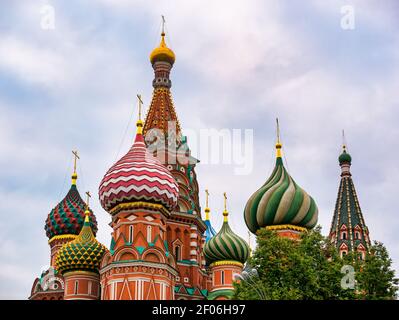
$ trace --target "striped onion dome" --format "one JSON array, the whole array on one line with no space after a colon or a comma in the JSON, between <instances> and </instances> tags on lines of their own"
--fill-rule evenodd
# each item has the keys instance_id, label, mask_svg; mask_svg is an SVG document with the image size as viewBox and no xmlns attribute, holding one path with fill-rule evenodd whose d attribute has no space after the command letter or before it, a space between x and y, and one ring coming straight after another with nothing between
<instances>
[{"instance_id":1,"label":"striped onion dome","mask_svg":"<svg viewBox=\"0 0 399 320\"><path fill-rule=\"evenodd\" d=\"M296 183L288 173L283 164L281 152L282 145L278 142L276 145L277 156L276 165L271 175L261 188L256 191L248 200L244 212L244 219L249 230L254 234L259 228L274 226L285 225L308 228L312 228L316 225L318 218L318 209L312 197L310 196L300 187Z\"/></svg>"},{"instance_id":2,"label":"striped onion dome","mask_svg":"<svg viewBox=\"0 0 399 320\"><path fill-rule=\"evenodd\" d=\"M56 258L56 267L59 272L63 274L69 271L87 271L98 272L103 255L107 252L107 248L97 241L92 230L89 215L89 211L86 211L86 217L82 228L77 238L63 245L59 251Z\"/></svg>"},{"instance_id":3,"label":"striped onion dome","mask_svg":"<svg viewBox=\"0 0 399 320\"><path fill-rule=\"evenodd\" d=\"M85 204L80 195L76 186L77 176L75 172L72 178L72 184L70 189L64 199L54 208L50 212L45 222L45 229L47 237L51 239L56 236L69 235L78 235L83 225L85 217ZM94 235L97 231L97 221L92 211L90 211L91 220Z\"/></svg>"},{"instance_id":4,"label":"striped onion dome","mask_svg":"<svg viewBox=\"0 0 399 320\"><path fill-rule=\"evenodd\" d=\"M204 253L207 264L209 265L215 262L222 261L235 261L240 262L244 264L249 256L249 247L245 240L244 240L233 232L230 227L227 219L228 213L226 210L223 213L224 217L224 221L221 230L214 236L207 241L204 248Z\"/></svg>"},{"instance_id":5,"label":"striped onion dome","mask_svg":"<svg viewBox=\"0 0 399 320\"><path fill-rule=\"evenodd\" d=\"M130 202L145 201L157 203L170 210L174 209L177 205L178 191L178 185L168 169L155 157L147 150L142 132L142 120L137 121L137 132L134 144L125 156L124 156L109 169L100 183L99 192L99 196L102 207L109 212L119 204Z\"/></svg>"}]
</instances>

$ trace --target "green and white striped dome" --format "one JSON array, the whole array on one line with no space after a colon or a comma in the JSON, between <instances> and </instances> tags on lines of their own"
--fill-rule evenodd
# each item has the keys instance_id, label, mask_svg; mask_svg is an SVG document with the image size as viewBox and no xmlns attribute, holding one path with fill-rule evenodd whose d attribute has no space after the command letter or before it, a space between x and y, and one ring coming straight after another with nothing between
<instances>
[{"instance_id":1,"label":"green and white striped dome","mask_svg":"<svg viewBox=\"0 0 399 320\"><path fill-rule=\"evenodd\" d=\"M260 228L273 226L286 225L311 229L316 225L318 218L318 209L315 202L293 179L288 173L283 164L281 153L281 149L282 145L278 142L276 145L277 154L276 165L271 175L261 188L256 191L249 199L244 210L244 219L249 230L254 234Z\"/></svg>"},{"instance_id":2,"label":"green and white striped dome","mask_svg":"<svg viewBox=\"0 0 399 320\"><path fill-rule=\"evenodd\" d=\"M233 232L230 227L227 219L228 213L226 210L223 212L224 218L223 226L220 231L208 241L206 243L204 249L204 253L207 264L209 265L215 262L222 261L236 261L244 264L248 258L249 254L249 247L245 240L244 240Z\"/></svg>"}]
</instances>

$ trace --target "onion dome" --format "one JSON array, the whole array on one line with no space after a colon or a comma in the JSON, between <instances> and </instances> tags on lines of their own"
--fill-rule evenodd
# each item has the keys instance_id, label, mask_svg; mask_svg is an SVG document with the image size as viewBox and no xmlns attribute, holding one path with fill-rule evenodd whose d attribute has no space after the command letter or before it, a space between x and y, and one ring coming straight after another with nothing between
<instances>
[{"instance_id":1,"label":"onion dome","mask_svg":"<svg viewBox=\"0 0 399 320\"><path fill-rule=\"evenodd\" d=\"M51 240L54 236L74 235L78 235L83 225L85 217L85 208L86 206L80 195L76 186L77 175L75 169L72 177L72 184L70 189L64 199L49 213L45 223L45 229L47 237ZM91 222L94 235L97 231L97 221L92 211L90 211ZM76 169L76 161L75 163L75 167Z\"/></svg>"},{"instance_id":2,"label":"onion dome","mask_svg":"<svg viewBox=\"0 0 399 320\"><path fill-rule=\"evenodd\" d=\"M233 232L230 227L228 221L228 212L225 206L225 210L223 211L224 221L221 230L214 236L210 240L206 242L204 249L204 253L207 264L209 265L215 262L222 261L232 261L239 262L244 264L248 258L249 254L249 247L245 240L244 240Z\"/></svg>"},{"instance_id":3,"label":"onion dome","mask_svg":"<svg viewBox=\"0 0 399 320\"><path fill-rule=\"evenodd\" d=\"M173 51L169 48L167 46L165 40L165 33L166 32L162 31L161 36L161 41L158 47L157 47L151 52L150 56L150 60L153 65L155 62L162 61L167 62L173 65L175 61L175 55Z\"/></svg>"},{"instance_id":4,"label":"onion dome","mask_svg":"<svg viewBox=\"0 0 399 320\"><path fill-rule=\"evenodd\" d=\"M339 157L339 159L338 159L341 166L343 163L347 163L351 164L351 161L352 159L349 153L347 153L346 148L345 144L343 147L343 151Z\"/></svg>"},{"instance_id":5,"label":"onion dome","mask_svg":"<svg viewBox=\"0 0 399 320\"><path fill-rule=\"evenodd\" d=\"M275 167L271 175L261 188L256 191L249 199L245 207L244 214L244 218L247 226L250 231L255 234L257 230L263 227L284 228L292 229L300 231L304 228L312 229L316 224L318 219L318 209L313 198L306 193L293 179L288 173L283 164L281 148L283 147L278 138L276 149L277 154Z\"/></svg>"},{"instance_id":6,"label":"onion dome","mask_svg":"<svg viewBox=\"0 0 399 320\"><path fill-rule=\"evenodd\" d=\"M59 251L56 260L56 266L58 271L62 274L71 271L87 271L98 272L103 255L107 252L106 247L97 241L92 230L89 215L89 210L86 210L85 214L86 214L83 226L77 238L63 245Z\"/></svg>"},{"instance_id":7,"label":"onion dome","mask_svg":"<svg viewBox=\"0 0 399 320\"><path fill-rule=\"evenodd\" d=\"M126 155L124 156L109 169L100 183L99 192L99 196L102 207L109 212L118 205L124 203L144 201L163 205L167 210L172 210L177 206L178 190L178 185L168 169L155 157L147 150L142 132L143 123L140 119L137 123L137 134L133 145Z\"/></svg>"}]
</instances>

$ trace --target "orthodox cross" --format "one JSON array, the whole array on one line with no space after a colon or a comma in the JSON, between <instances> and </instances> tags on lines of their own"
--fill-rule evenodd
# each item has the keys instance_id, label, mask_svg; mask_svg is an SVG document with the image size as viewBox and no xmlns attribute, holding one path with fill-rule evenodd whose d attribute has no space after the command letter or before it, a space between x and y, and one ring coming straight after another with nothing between
<instances>
[{"instance_id":1,"label":"orthodox cross","mask_svg":"<svg viewBox=\"0 0 399 320\"><path fill-rule=\"evenodd\" d=\"M77 151L72 151L72 152L74 156L74 173L76 173L76 171L77 159L81 159L80 158L78 154L78 151L76 150Z\"/></svg>"},{"instance_id":2,"label":"orthodox cross","mask_svg":"<svg viewBox=\"0 0 399 320\"><path fill-rule=\"evenodd\" d=\"M346 144L345 133L343 129L342 132L342 136L343 148L346 152Z\"/></svg>"},{"instance_id":3,"label":"orthodox cross","mask_svg":"<svg viewBox=\"0 0 399 320\"><path fill-rule=\"evenodd\" d=\"M205 190L206 196L206 208L208 208L208 201L209 193L208 189Z\"/></svg>"},{"instance_id":4,"label":"orthodox cross","mask_svg":"<svg viewBox=\"0 0 399 320\"><path fill-rule=\"evenodd\" d=\"M89 207L89 201L91 197L91 195L89 191L87 191L86 194L87 198L86 196L87 199L86 204L88 210Z\"/></svg>"},{"instance_id":5,"label":"orthodox cross","mask_svg":"<svg viewBox=\"0 0 399 320\"><path fill-rule=\"evenodd\" d=\"M139 113L139 120L141 120L141 114L143 102L142 99L141 94L137 94L138 101Z\"/></svg>"},{"instance_id":6,"label":"orthodox cross","mask_svg":"<svg viewBox=\"0 0 399 320\"><path fill-rule=\"evenodd\" d=\"M277 143L280 143L280 133L279 122L278 118L276 118L277 130Z\"/></svg>"},{"instance_id":7,"label":"orthodox cross","mask_svg":"<svg viewBox=\"0 0 399 320\"><path fill-rule=\"evenodd\" d=\"M164 28L165 26L165 19L164 15L161 15L162 21L162 34L166 33L165 32Z\"/></svg>"},{"instance_id":8,"label":"orthodox cross","mask_svg":"<svg viewBox=\"0 0 399 320\"><path fill-rule=\"evenodd\" d=\"M223 193L224 199L224 210L227 211L227 197L226 192Z\"/></svg>"}]
</instances>

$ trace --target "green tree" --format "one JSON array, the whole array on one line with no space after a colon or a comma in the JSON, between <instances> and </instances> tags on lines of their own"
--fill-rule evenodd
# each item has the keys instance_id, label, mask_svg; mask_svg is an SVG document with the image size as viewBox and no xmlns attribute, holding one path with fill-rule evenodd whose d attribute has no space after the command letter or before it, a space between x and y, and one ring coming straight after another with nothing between
<instances>
[{"instance_id":1,"label":"green tree","mask_svg":"<svg viewBox=\"0 0 399 320\"><path fill-rule=\"evenodd\" d=\"M375 241L370 249L370 253L366 255L365 261L357 259L352 259L355 261L356 279L356 288L357 298L370 300L385 299L397 299L397 296L399 280L395 276L395 272L392 268L392 261L385 246L380 242Z\"/></svg>"},{"instance_id":2,"label":"green tree","mask_svg":"<svg viewBox=\"0 0 399 320\"><path fill-rule=\"evenodd\" d=\"M289 300L298 299L391 299L396 298L397 286L397 280L391 267L392 262L385 247L379 243L374 244L364 262L352 255L345 256L344 260L340 258L336 250L327 238L321 235L321 228L317 227L311 231L303 234L300 241L279 237L275 232L264 229L258 231L257 238L258 246L249 260L247 270L243 274L243 280L235 285L235 299L263 299L270 300L285 299ZM341 286L347 275L343 273L343 266L349 266L355 273L347 277L353 276L353 282L357 286Z\"/></svg>"}]
</instances>

